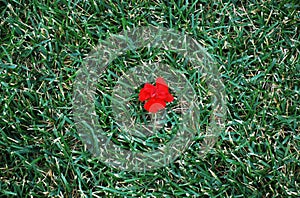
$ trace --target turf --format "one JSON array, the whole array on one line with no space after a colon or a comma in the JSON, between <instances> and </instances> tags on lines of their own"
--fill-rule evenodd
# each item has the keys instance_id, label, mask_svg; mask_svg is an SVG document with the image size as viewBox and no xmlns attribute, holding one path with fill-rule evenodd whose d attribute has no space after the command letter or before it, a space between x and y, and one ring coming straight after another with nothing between
<instances>
[{"instance_id":1,"label":"turf","mask_svg":"<svg viewBox=\"0 0 300 198\"><path fill-rule=\"evenodd\" d=\"M299 26L300 22L300 5L298 1L253 0L248 1L108 1L25 1L1 1L0 6L0 154L0 197L170 197L300 197L300 58L299 54L300 44ZM87 151L75 127L72 112L72 90L77 71L90 51L102 40L125 29L149 25L160 26L183 31L200 42L217 61L226 92L228 109L226 125L214 147L203 158L197 155L197 143L188 149L179 159L167 166L160 169L142 173L120 171L107 166ZM125 57L118 60L121 67L132 64L132 60ZM111 127L106 115L99 121L106 127ZM117 77L115 71L104 75L112 81ZM140 56L154 62L157 56L142 55ZM113 86L109 82L106 87Z\"/></svg>"}]
</instances>

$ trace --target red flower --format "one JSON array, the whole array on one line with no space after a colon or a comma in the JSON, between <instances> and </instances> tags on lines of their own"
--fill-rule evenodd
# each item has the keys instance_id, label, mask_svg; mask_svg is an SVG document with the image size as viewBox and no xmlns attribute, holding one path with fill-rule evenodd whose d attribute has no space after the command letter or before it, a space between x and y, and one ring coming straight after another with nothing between
<instances>
[{"instance_id":1,"label":"red flower","mask_svg":"<svg viewBox=\"0 0 300 198\"><path fill-rule=\"evenodd\" d=\"M146 83L139 93L139 100L142 101L146 101L144 108L148 111L152 113L156 113L158 111L166 107L166 102L171 102L175 99L174 98L169 92L169 90L168 86L163 78L159 77L156 80L156 84L155 86L148 83Z\"/></svg>"}]
</instances>

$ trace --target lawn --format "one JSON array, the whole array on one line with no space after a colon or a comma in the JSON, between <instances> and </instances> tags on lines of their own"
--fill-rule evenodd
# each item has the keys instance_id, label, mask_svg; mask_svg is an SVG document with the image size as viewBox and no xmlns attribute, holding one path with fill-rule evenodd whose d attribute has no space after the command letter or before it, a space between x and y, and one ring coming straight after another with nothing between
<instances>
[{"instance_id":1,"label":"lawn","mask_svg":"<svg viewBox=\"0 0 300 198\"><path fill-rule=\"evenodd\" d=\"M10 1L0 0L0 178L0 197L300 197L300 14L300 5L297 0L225 1L182 1L97 1L93 0L85 1L26 1L18 0ZM174 161L162 167L142 172L120 170L109 166L91 153L87 148L75 125L73 110L73 93L76 76L85 59L98 43L121 31L149 25L156 27L170 28L186 34L198 41L216 61L226 94L227 113L224 129L219 132L214 146L204 155L199 155L201 138L195 138L193 144ZM112 141L125 149L148 150L142 146L144 139L135 144L120 140L114 131L118 130L113 123L109 97L123 71L145 62L165 61L182 71L190 82L191 86L204 88L196 93L205 99L208 92L203 78L195 74L192 66L184 62L184 58L164 49L140 49L135 52L129 52L120 56L111 63L103 74L99 75L97 109L100 124L107 134L112 136ZM205 130L209 113L209 100L206 100L207 106L200 115L202 122L199 130ZM143 115L137 119L149 119L143 108L139 108L141 104L133 96L132 103L135 108L131 113L139 112ZM161 134L149 144L154 148L158 147L155 141L169 142L173 134ZM180 115L170 111L169 120L172 126L178 124Z\"/></svg>"}]
</instances>

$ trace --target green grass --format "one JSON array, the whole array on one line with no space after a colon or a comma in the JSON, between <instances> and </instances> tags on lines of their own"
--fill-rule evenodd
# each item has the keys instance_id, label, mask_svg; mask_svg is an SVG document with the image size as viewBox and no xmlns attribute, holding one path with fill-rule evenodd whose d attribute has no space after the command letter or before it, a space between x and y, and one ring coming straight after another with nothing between
<instances>
[{"instance_id":1,"label":"green grass","mask_svg":"<svg viewBox=\"0 0 300 198\"><path fill-rule=\"evenodd\" d=\"M296 1L225 1L135 1L131 2L105 1L53 1L2 1L0 3L0 173L0 197L164 197L183 197L187 196L202 197L300 197L300 57L299 53L300 45L299 25L300 21L300 4ZM217 61L226 91L228 111L225 130L221 134L213 149L209 151L205 157L198 157L198 141L177 160L164 168L143 173L119 171L108 167L86 150L75 128L72 113L72 94L75 75L87 55L99 41L128 28L151 25L183 31L199 41ZM123 66L132 64L132 60L124 58L119 61ZM143 55L140 57L153 61L158 57ZM191 80L199 81L190 72ZM113 81L117 77L113 76L105 75ZM109 126L109 120L100 120Z\"/></svg>"}]
</instances>

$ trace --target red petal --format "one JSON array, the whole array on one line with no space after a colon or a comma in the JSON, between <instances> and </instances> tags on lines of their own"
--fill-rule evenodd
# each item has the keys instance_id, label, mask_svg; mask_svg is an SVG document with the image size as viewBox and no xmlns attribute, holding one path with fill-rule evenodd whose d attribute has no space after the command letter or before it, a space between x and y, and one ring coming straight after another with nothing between
<instances>
[{"instance_id":1,"label":"red petal","mask_svg":"<svg viewBox=\"0 0 300 198\"><path fill-rule=\"evenodd\" d=\"M155 86L149 83L145 83L144 88L145 89L149 91L155 91Z\"/></svg>"},{"instance_id":2,"label":"red petal","mask_svg":"<svg viewBox=\"0 0 300 198\"><path fill-rule=\"evenodd\" d=\"M156 94L156 98L163 100L165 100L165 97L166 99L169 94L170 93L166 92L161 91Z\"/></svg>"},{"instance_id":3,"label":"red petal","mask_svg":"<svg viewBox=\"0 0 300 198\"><path fill-rule=\"evenodd\" d=\"M163 78L162 77L158 77L156 80L156 87L157 97L161 99L165 100L165 98L167 98L169 94L169 89L167 84Z\"/></svg>"},{"instance_id":4,"label":"red petal","mask_svg":"<svg viewBox=\"0 0 300 198\"><path fill-rule=\"evenodd\" d=\"M168 93L169 91L167 86L165 85L160 84L156 84L156 87L157 93Z\"/></svg>"},{"instance_id":5,"label":"red petal","mask_svg":"<svg viewBox=\"0 0 300 198\"><path fill-rule=\"evenodd\" d=\"M163 99L167 102L171 102L175 99L174 98L170 93Z\"/></svg>"},{"instance_id":6,"label":"red petal","mask_svg":"<svg viewBox=\"0 0 300 198\"><path fill-rule=\"evenodd\" d=\"M141 90L139 94L139 99L140 101L144 101L150 98L153 93L154 93L156 88L154 88L156 87L148 83L147 82Z\"/></svg>"},{"instance_id":7,"label":"red petal","mask_svg":"<svg viewBox=\"0 0 300 198\"><path fill-rule=\"evenodd\" d=\"M171 102L175 99L174 98L169 92L169 89L166 83L163 78L158 78L156 81L157 85L156 83L157 92L156 90L157 94L157 98L161 99L167 102Z\"/></svg>"},{"instance_id":8,"label":"red petal","mask_svg":"<svg viewBox=\"0 0 300 198\"><path fill-rule=\"evenodd\" d=\"M162 77L158 77L156 80L156 84L160 84L168 87L167 83L165 81Z\"/></svg>"},{"instance_id":9,"label":"red petal","mask_svg":"<svg viewBox=\"0 0 300 198\"><path fill-rule=\"evenodd\" d=\"M145 103L144 107L148 112L155 113L160 110L164 108L165 108L166 104L163 100L158 99L154 98L152 98L147 102Z\"/></svg>"},{"instance_id":10,"label":"red petal","mask_svg":"<svg viewBox=\"0 0 300 198\"><path fill-rule=\"evenodd\" d=\"M144 101L150 98L150 94L148 92L140 90L142 91L139 93L139 99L140 101Z\"/></svg>"}]
</instances>

